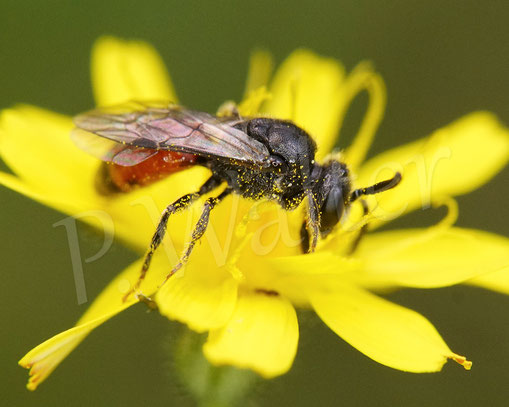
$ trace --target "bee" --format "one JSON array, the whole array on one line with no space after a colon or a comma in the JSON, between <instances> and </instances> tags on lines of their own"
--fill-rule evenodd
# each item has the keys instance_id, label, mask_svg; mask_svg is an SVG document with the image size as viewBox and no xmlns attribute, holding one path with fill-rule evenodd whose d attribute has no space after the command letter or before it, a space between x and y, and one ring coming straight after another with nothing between
<instances>
[{"instance_id":1,"label":"bee","mask_svg":"<svg viewBox=\"0 0 509 407\"><path fill-rule=\"evenodd\" d=\"M72 137L77 145L108 163L101 171L101 191L106 192L127 192L136 187L144 186L194 165L204 166L211 171L210 178L196 191L192 191L166 206L146 253L138 281L124 299L138 289L148 270L154 253L164 237L169 216L188 207L199 198L223 186L222 191L206 200L202 213L192 233L191 239L180 259L167 276L165 282L186 263L196 243L203 235L207 227L211 211L229 194L238 194L250 200L269 200L277 203L285 210L294 210L307 198L307 215L301 229L301 245L303 253L314 252L319 236L326 237L338 223L350 205L364 195L376 194L395 187L402 179L399 172L391 178L368 187L352 190L350 173L346 164L334 159L321 163L315 161L316 144L308 133L290 121L264 117L242 117L234 111L228 116L219 117L203 112L189 110L176 104L154 103L148 104L132 103L127 106L93 110L75 117Z\"/></svg>"}]
</instances>

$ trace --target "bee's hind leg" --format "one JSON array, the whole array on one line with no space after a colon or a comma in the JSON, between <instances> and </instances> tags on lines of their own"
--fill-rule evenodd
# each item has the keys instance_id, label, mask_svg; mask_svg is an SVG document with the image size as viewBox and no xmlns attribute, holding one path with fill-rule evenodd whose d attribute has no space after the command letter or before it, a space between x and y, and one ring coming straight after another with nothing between
<instances>
[{"instance_id":1,"label":"bee's hind leg","mask_svg":"<svg viewBox=\"0 0 509 407\"><path fill-rule=\"evenodd\" d=\"M197 192L184 195L171 204L166 207L162 214L159 222L148 249L145 255L143 265L138 279L132 288L124 295L123 300L125 302L131 294L138 290L148 271L153 255L163 239L165 234L169 217L175 213L190 206L195 200L213 190L221 184L222 180L214 176L212 176L203 184Z\"/></svg>"},{"instance_id":2,"label":"bee's hind leg","mask_svg":"<svg viewBox=\"0 0 509 407\"><path fill-rule=\"evenodd\" d=\"M174 267L166 277L162 285L184 265L187 261L196 243L203 235L208 225L210 213L215 206L219 203L226 197L231 194L232 190L231 188L226 188L223 192L216 197L208 198L205 202L203 211L192 233L191 241L189 243L178 263Z\"/></svg>"}]
</instances>

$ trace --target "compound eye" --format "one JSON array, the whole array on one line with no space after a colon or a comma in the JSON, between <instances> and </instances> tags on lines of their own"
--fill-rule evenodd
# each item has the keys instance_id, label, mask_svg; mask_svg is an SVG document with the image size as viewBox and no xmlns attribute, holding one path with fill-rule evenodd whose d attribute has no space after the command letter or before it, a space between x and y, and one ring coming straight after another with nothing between
<instances>
[{"instance_id":1,"label":"compound eye","mask_svg":"<svg viewBox=\"0 0 509 407\"><path fill-rule=\"evenodd\" d=\"M341 188L332 188L328 194L322 207L321 222L320 228L322 236L326 236L334 227L340 220L343 213L344 207L343 194Z\"/></svg>"}]
</instances>

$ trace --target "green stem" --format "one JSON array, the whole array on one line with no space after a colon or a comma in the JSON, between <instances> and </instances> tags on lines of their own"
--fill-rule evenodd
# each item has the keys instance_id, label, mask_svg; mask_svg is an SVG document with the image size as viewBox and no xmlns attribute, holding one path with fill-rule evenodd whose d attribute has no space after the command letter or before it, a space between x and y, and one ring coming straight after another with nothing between
<instances>
[{"instance_id":1,"label":"green stem","mask_svg":"<svg viewBox=\"0 0 509 407\"><path fill-rule=\"evenodd\" d=\"M241 404L245 405L253 387L260 377L251 371L228 366L217 367L210 364L203 355L202 346L207 336L194 333L187 328L183 328L178 341L173 348L173 354L177 377L196 401L199 407L230 407Z\"/></svg>"}]
</instances>

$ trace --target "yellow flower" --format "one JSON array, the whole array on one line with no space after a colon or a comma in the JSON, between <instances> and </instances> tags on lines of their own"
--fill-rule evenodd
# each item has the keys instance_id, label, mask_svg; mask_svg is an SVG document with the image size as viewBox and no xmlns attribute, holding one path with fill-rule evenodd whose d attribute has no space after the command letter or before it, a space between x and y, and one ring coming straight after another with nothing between
<instances>
[{"instance_id":1,"label":"yellow flower","mask_svg":"<svg viewBox=\"0 0 509 407\"><path fill-rule=\"evenodd\" d=\"M484 232L452 227L457 209L451 196L471 191L489 180L509 159L509 133L490 112L474 112L424 138L363 162L386 105L383 81L368 64L361 64L347 75L339 62L302 50L294 52L280 67L266 91L271 62L264 53L253 56L245 99L238 108L243 115L261 114L291 120L309 132L318 143L317 160L323 160L335 144L345 114L352 99L365 89L371 100L355 141L340 157L356 175L355 186L366 186L400 171L404 179L398 187L367 200L372 212L366 217L355 203L345 221L311 254L300 254L299 230L304 216L300 209L290 213L269 202L255 203L231 196L214 210L209 228L184 269L157 290L182 251L204 201L170 219L167 239L155 258L140 291L154 297L162 314L187 324L193 331L210 333L203 349L210 362L254 369L267 379L287 372L291 366L297 350L298 325L295 307L311 307L334 332L373 360L397 369L414 372L439 371L449 357L469 368L471 363L451 350L426 317L377 296L372 292L402 287L427 288L442 287L467 281L508 293L509 289L508 239ZM162 209L180 196L196 190L208 176L208 170L198 166L131 193L109 197L99 195L93 185L100 163L75 147L68 137L73 126L71 119L28 105L3 111L0 120L0 154L15 175L0 173L0 183L67 214L93 213L82 219L97 227L107 227L129 245L143 254ZM94 47L92 65L94 91L98 106L112 105L131 100L176 100L171 82L157 53L145 43L103 38ZM124 304L121 299L138 278L141 259L124 270L103 291L73 328L57 335L31 350L19 363L30 370L29 389L34 390L93 329L137 301L132 298ZM398 230L366 234L355 253L348 253L362 226L369 221L371 231L399 215L429 204L447 204L450 213L440 224L424 229Z\"/></svg>"}]
</instances>

